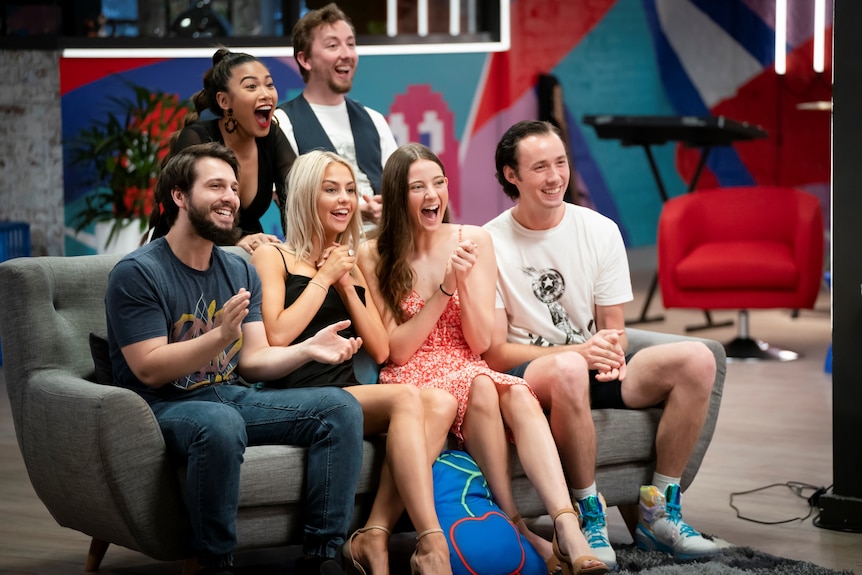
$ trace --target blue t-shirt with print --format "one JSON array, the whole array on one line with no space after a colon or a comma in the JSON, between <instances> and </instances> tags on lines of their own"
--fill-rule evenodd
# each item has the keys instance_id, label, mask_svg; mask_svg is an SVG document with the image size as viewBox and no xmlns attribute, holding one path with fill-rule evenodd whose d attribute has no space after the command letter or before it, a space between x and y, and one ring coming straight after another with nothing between
<instances>
[{"instance_id":1,"label":"blue t-shirt with print","mask_svg":"<svg viewBox=\"0 0 862 575\"><path fill-rule=\"evenodd\" d=\"M149 403L204 386L238 382L239 377L235 370L238 363L242 341L241 337L197 370L157 389L146 386L137 379L126 362L121 350L125 346L157 337L167 337L169 343L191 340L221 325L222 306L243 287L252 294L244 323L261 321L261 283L254 268L240 257L213 246L210 267L203 272L187 266L175 256L165 238L160 238L125 256L111 272L105 298L109 345L114 381L119 385L136 391Z\"/></svg>"}]
</instances>

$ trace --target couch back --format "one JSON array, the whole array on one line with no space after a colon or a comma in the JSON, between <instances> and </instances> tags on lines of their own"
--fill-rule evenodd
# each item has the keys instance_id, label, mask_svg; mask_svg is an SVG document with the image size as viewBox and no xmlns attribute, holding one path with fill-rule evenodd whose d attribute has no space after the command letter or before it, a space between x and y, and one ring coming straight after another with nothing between
<instances>
[{"instance_id":1,"label":"couch back","mask_svg":"<svg viewBox=\"0 0 862 575\"><path fill-rule=\"evenodd\" d=\"M96 255L98 256L17 258L0 263L0 294L4 295L0 308L0 338L2 342L5 377L16 433L21 444L21 416L29 379L38 371L55 369L67 371L76 376L91 379L94 371L88 340L91 332L103 334L106 330L104 298L109 273L121 256L115 255Z\"/></svg>"}]
</instances>

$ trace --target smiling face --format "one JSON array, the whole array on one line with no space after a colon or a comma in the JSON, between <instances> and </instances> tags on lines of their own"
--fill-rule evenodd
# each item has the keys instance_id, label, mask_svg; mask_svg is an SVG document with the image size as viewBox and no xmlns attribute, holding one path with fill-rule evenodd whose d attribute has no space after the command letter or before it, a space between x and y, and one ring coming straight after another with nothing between
<instances>
[{"instance_id":1,"label":"smiling face","mask_svg":"<svg viewBox=\"0 0 862 575\"><path fill-rule=\"evenodd\" d=\"M448 200L448 181L439 165L431 160L421 159L415 161L410 165L408 173L408 198L407 205L411 222L415 226L422 229L434 229L442 223Z\"/></svg>"},{"instance_id":2,"label":"smiling face","mask_svg":"<svg viewBox=\"0 0 862 575\"><path fill-rule=\"evenodd\" d=\"M319 89L324 87L333 93L341 95L350 92L358 60L354 33L351 27L347 22L341 20L330 24L323 24L314 30L311 45L308 52L300 55L299 62L308 73L307 86Z\"/></svg>"},{"instance_id":3,"label":"smiling face","mask_svg":"<svg viewBox=\"0 0 862 575\"><path fill-rule=\"evenodd\" d=\"M565 147L562 141L556 134L548 134L531 135L521 139L517 146L517 171L507 165L504 169L505 178L517 187L519 192L518 209L534 212L559 209L563 202L563 197L569 182L570 170Z\"/></svg>"},{"instance_id":4,"label":"smiling face","mask_svg":"<svg viewBox=\"0 0 862 575\"><path fill-rule=\"evenodd\" d=\"M219 245L233 245L241 232L236 225L237 214L239 209L238 182L231 166L223 160L210 157L202 157L195 164L195 180L185 200L189 221L198 235Z\"/></svg>"},{"instance_id":5,"label":"smiling face","mask_svg":"<svg viewBox=\"0 0 862 575\"><path fill-rule=\"evenodd\" d=\"M351 170L345 165L341 163L332 163L326 167L317 198L317 211L326 237L330 241L346 230L356 213L358 202L356 191L356 185Z\"/></svg>"},{"instance_id":6,"label":"smiling face","mask_svg":"<svg viewBox=\"0 0 862 575\"><path fill-rule=\"evenodd\" d=\"M228 83L227 92L218 92L217 99L220 107L224 110L231 109L240 129L250 136L257 137L264 137L269 133L274 109L278 99L278 94L269 71L261 62L251 61L236 66L231 70L232 74Z\"/></svg>"}]
</instances>

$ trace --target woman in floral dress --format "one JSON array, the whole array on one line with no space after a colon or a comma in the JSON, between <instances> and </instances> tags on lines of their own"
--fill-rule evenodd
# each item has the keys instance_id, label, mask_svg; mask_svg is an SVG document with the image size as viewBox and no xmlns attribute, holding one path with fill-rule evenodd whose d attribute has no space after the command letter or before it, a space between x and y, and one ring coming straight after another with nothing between
<instances>
[{"instance_id":1,"label":"woman in floral dress","mask_svg":"<svg viewBox=\"0 0 862 575\"><path fill-rule=\"evenodd\" d=\"M340 332L343 337L357 337L372 360L379 363L388 357L388 338L375 305L367 298L366 281L357 265L353 247L361 241L362 229L354 171L344 158L327 151L314 150L298 157L287 180L291 190L284 212L287 234L284 243L264 246L254 252L251 260L260 277L262 289L261 313L270 345L289 345L304 341L324 326L350 319L350 325ZM359 384L352 358L335 366L310 360L280 380L266 383L271 387L343 386L362 406L365 436L387 433L385 464L366 526L357 530L343 545L344 558L360 575L385 575L389 573L388 537L405 508L419 535L410 571L424 575L451 575L448 549L435 511L431 465L442 448L455 410L453 398L437 390L426 391L388 386Z\"/></svg>"},{"instance_id":2,"label":"woman in floral dress","mask_svg":"<svg viewBox=\"0 0 862 575\"><path fill-rule=\"evenodd\" d=\"M377 237L360 246L359 263L389 335L390 357L380 373L380 383L397 383L444 389L458 399L458 412L451 430L478 462L500 507L518 523L518 527L544 557L556 556L567 573L605 573L608 568L592 556L573 510L559 456L547 421L539 403L524 380L492 371L481 357L491 343L497 267L490 235L478 226L448 224L448 184L443 165L433 152L421 144L408 144L395 151L384 167L382 187L383 213ZM553 545L533 534L517 516L508 470L508 450L504 421L517 448L521 464L554 519L555 537Z\"/></svg>"}]
</instances>

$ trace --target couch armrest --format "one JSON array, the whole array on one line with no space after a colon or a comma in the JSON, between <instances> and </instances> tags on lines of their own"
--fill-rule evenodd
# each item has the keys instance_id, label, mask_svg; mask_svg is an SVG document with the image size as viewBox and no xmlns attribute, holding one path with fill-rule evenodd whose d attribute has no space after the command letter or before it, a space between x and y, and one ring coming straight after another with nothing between
<instances>
[{"instance_id":1,"label":"couch armrest","mask_svg":"<svg viewBox=\"0 0 862 575\"><path fill-rule=\"evenodd\" d=\"M59 524L111 543L116 543L162 560L179 559L187 554L188 524L174 468L168 459L163 438L152 411L142 398L131 390L92 383L60 370L52 369L31 373L23 406L22 454L34 489Z\"/></svg>"},{"instance_id":2,"label":"couch armrest","mask_svg":"<svg viewBox=\"0 0 862 575\"><path fill-rule=\"evenodd\" d=\"M628 343L628 354L648 346L679 341L699 341L705 344L714 355L716 362L716 374L713 384L707 416L700 436L682 478L682 488L686 489L693 479L699 468L715 430L722 396L727 364L725 350L722 344L713 340L674 334L669 334L631 328L626 328Z\"/></svg>"}]
</instances>

